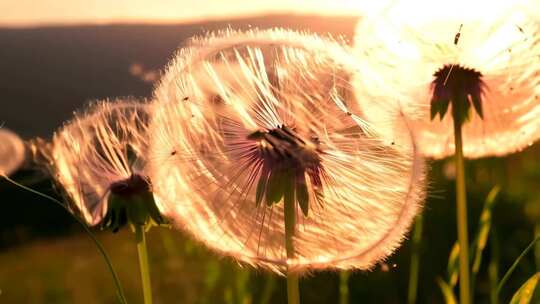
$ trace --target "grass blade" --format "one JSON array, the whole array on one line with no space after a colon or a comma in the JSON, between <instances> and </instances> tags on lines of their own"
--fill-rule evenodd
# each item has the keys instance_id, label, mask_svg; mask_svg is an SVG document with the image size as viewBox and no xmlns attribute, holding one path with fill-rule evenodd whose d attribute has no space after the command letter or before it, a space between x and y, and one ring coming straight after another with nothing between
<instances>
[{"instance_id":1,"label":"grass blade","mask_svg":"<svg viewBox=\"0 0 540 304\"><path fill-rule=\"evenodd\" d=\"M471 246L472 269L471 274L471 284L473 291L475 288L476 278L481 266L483 252L487 244L492 227L492 215L494 206L500 190L500 186L493 187L486 198L480 217L477 234ZM495 267L492 263L487 267Z\"/></svg>"},{"instance_id":2,"label":"grass blade","mask_svg":"<svg viewBox=\"0 0 540 304\"><path fill-rule=\"evenodd\" d=\"M453 293L452 287L439 277L436 278L437 282L439 286L444 297L445 301L446 304L457 304L457 301Z\"/></svg>"},{"instance_id":3,"label":"grass blade","mask_svg":"<svg viewBox=\"0 0 540 304\"><path fill-rule=\"evenodd\" d=\"M448 261L447 269L449 286L453 289L457 284L458 279L459 275L459 243L456 241L451 249Z\"/></svg>"},{"instance_id":4,"label":"grass blade","mask_svg":"<svg viewBox=\"0 0 540 304\"><path fill-rule=\"evenodd\" d=\"M81 225L92 240L98 249L98 250L103 257L112 276L117 290L117 295L119 299L120 303L126 304L127 302L124 294L123 289L117 275L112 265L111 261L102 245L84 222L72 213L63 203L56 199L48 195L28 187L17 182L5 175L0 175L0 176L4 178L9 182L25 190L35 194L42 197L55 203L61 207L70 215Z\"/></svg>"},{"instance_id":5,"label":"grass blade","mask_svg":"<svg viewBox=\"0 0 540 304\"><path fill-rule=\"evenodd\" d=\"M492 221L492 211L496 201L496 199L500 191L500 186L494 186L486 198L479 222L478 227L478 231L473 241L470 246L472 273L471 277L472 285L474 286L475 277L478 272L479 271L482 259L482 254L487 244ZM459 244L456 242L452 248L449 258L447 268L449 284L452 288L456 286L459 276Z\"/></svg>"},{"instance_id":6,"label":"grass blade","mask_svg":"<svg viewBox=\"0 0 540 304\"><path fill-rule=\"evenodd\" d=\"M489 193L486 199L480 218L478 232L473 243L471 247L472 256L474 257L472 268L473 277L478 273L481 263L483 250L485 249L489 235L490 230L492 221L492 211L498 195L500 191L500 186L495 186Z\"/></svg>"},{"instance_id":7,"label":"grass blade","mask_svg":"<svg viewBox=\"0 0 540 304\"><path fill-rule=\"evenodd\" d=\"M497 231L493 226L490 238L490 244L491 256L488 267L488 271L490 288L490 304L498 304L497 285L499 281L499 266L500 262L499 243Z\"/></svg>"},{"instance_id":8,"label":"grass blade","mask_svg":"<svg viewBox=\"0 0 540 304\"><path fill-rule=\"evenodd\" d=\"M502 288L509 278L519 263L522 259L535 245L540 239L540 236L537 236L524 250L520 255L514 262L503 277L499 284L497 288L497 294L500 294L500 292Z\"/></svg>"},{"instance_id":9,"label":"grass blade","mask_svg":"<svg viewBox=\"0 0 540 304\"><path fill-rule=\"evenodd\" d=\"M538 282L540 278L540 272L538 272L526 281L513 296L510 302L510 304L527 304L531 303L532 298L536 289Z\"/></svg>"}]
</instances>

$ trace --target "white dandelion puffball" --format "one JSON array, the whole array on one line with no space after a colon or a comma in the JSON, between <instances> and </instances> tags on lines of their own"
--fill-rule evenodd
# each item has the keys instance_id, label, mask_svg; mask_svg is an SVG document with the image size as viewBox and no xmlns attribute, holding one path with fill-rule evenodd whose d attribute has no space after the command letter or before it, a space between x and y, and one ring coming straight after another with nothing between
<instances>
[{"instance_id":1,"label":"white dandelion puffball","mask_svg":"<svg viewBox=\"0 0 540 304\"><path fill-rule=\"evenodd\" d=\"M149 170L156 200L164 211L175 223L214 250L243 262L278 272L333 268L369 268L392 253L400 244L423 199L422 164L412 144L399 144L371 136L366 129L351 81L355 62L345 50L335 42L310 35L279 30L241 32L228 32L197 40L179 51L156 90L149 129L151 163ZM295 220L293 257L288 258L285 242L284 201L294 200ZM403 129L399 143L411 140L410 132Z\"/></svg>"},{"instance_id":2,"label":"white dandelion puffball","mask_svg":"<svg viewBox=\"0 0 540 304\"><path fill-rule=\"evenodd\" d=\"M499 0L489 1L438 1L414 0L410 1L397 1L382 12L371 16L367 15L357 25L354 49L363 73L359 73L359 99L374 103L383 103L389 100L400 102L416 133L419 149L423 155L438 158L454 155L454 133L452 125L452 105L437 114L437 108L431 109L432 104L437 107L441 104L432 100L447 100L454 90L462 91L470 108L468 119L463 126L464 156L471 158L490 156L501 156L524 149L540 137L540 24L538 17L530 14L539 12L538 7L532 8L532 2Z\"/></svg>"},{"instance_id":3,"label":"white dandelion puffball","mask_svg":"<svg viewBox=\"0 0 540 304\"><path fill-rule=\"evenodd\" d=\"M147 105L133 101L118 101L111 102L101 102L93 104L87 111L76 114L75 118L54 134L52 146L49 157L50 167L54 177L64 189L76 209L89 225L98 225L106 214L109 195L116 189L120 191L129 191L133 183L144 184L144 172L147 141L145 132L148 120Z\"/></svg>"},{"instance_id":4,"label":"white dandelion puffball","mask_svg":"<svg viewBox=\"0 0 540 304\"><path fill-rule=\"evenodd\" d=\"M23 142L19 136L11 131L4 128L0 128L0 175L5 175L7 176L13 173L20 168L23 163L25 159L25 146Z\"/></svg>"}]
</instances>

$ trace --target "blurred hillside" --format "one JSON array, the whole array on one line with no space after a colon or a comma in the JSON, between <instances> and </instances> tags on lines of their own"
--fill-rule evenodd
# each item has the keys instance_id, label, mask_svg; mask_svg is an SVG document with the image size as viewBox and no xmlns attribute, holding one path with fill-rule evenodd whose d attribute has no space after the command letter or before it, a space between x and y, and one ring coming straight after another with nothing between
<instances>
[{"instance_id":1,"label":"blurred hillside","mask_svg":"<svg viewBox=\"0 0 540 304\"><path fill-rule=\"evenodd\" d=\"M150 98L154 83L140 78L147 71L157 71L153 78L159 78L159 72L173 56L175 51L190 37L229 28L238 29L282 27L328 35L351 37L357 18L273 15L268 16L196 23L165 25L117 25L26 28L19 29L0 28L0 126L11 129L27 139L37 136L49 138L56 129L73 116L73 111L84 109L85 105L93 100L131 96L138 98ZM0 212L0 249L38 236L66 233L72 220L60 209L32 194L16 188L0 179L0 202L5 203L5 212ZM33 170L18 172L16 179L54 196L58 196L46 174Z\"/></svg>"},{"instance_id":2,"label":"blurred hillside","mask_svg":"<svg viewBox=\"0 0 540 304\"><path fill-rule=\"evenodd\" d=\"M188 38L208 32L229 28L238 29L282 27L351 38L357 18L275 15L269 16L186 24L164 25L120 25L52 27L21 29L0 29L0 123L26 137L39 136L48 137L55 129L72 116L72 112L91 100L129 96L140 97L150 97L152 89L152 83L142 81L130 73L130 69L135 64L151 70L160 70L172 57L176 49Z\"/></svg>"}]
</instances>

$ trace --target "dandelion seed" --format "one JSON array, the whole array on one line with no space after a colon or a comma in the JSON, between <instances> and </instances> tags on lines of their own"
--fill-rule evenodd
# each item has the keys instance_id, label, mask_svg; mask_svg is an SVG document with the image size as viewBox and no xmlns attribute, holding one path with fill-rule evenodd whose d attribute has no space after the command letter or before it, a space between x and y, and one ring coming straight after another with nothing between
<instances>
[{"instance_id":1,"label":"dandelion seed","mask_svg":"<svg viewBox=\"0 0 540 304\"><path fill-rule=\"evenodd\" d=\"M75 208L90 225L101 224L116 231L129 222L133 224L145 225L151 222L161 223L163 220L153 202L150 186L145 170L145 157L147 149L146 126L148 119L147 106L133 101L97 102L86 112L79 114L54 135L49 152L44 152L54 177L64 189Z\"/></svg>"},{"instance_id":2,"label":"dandelion seed","mask_svg":"<svg viewBox=\"0 0 540 304\"><path fill-rule=\"evenodd\" d=\"M20 168L23 163L25 159L25 147L23 141L14 133L10 131L5 128L0 127L0 175L5 175L7 176L13 173Z\"/></svg>"},{"instance_id":3,"label":"dandelion seed","mask_svg":"<svg viewBox=\"0 0 540 304\"><path fill-rule=\"evenodd\" d=\"M330 268L369 268L390 254L401 242L414 216L418 212L423 195L421 163L411 143L410 132L404 129L398 133L399 115L385 124L393 127L396 138L376 137L377 128L364 123L363 112L355 98L355 88L351 85L356 69L355 60L337 43L310 35L279 30L241 32L227 32L196 40L180 51L168 68L156 91L150 127L150 174L156 199L162 208L180 226L213 249L247 263L280 272ZM287 248L285 214L288 201L294 210L293 232L294 254Z\"/></svg>"},{"instance_id":4,"label":"dandelion seed","mask_svg":"<svg viewBox=\"0 0 540 304\"><path fill-rule=\"evenodd\" d=\"M38 146L33 148L38 156L44 157L50 170L67 194L75 209L89 225L99 224L115 232L128 223L134 232L138 252L143 294L145 303L152 303L152 294L145 232L153 225L161 225L167 223L155 203L151 189L151 185L146 173L147 136L148 110L147 105L131 101L97 102L84 113L79 114L54 135L51 145L40 151Z\"/></svg>"},{"instance_id":5,"label":"dandelion seed","mask_svg":"<svg viewBox=\"0 0 540 304\"><path fill-rule=\"evenodd\" d=\"M505 155L525 148L540 137L540 56L540 23L529 14L538 10L530 7L532 2L520 1L457 1L447 2L416 0L412 1L399 1L382 14L366 18L357 25L355 47L365 73L358 76L365 78L358 92L369 102L384 102L388 100L399 100L417 133L419 148L424 155L440 158L455 154L451 113L456 110L458 123L468 122L463 125L464 155L470 158ZM370 79L374 73L381 76Z\"/></svg>"},{"instance_id":6,"label":"dandelion seed","mask_svg":"<svg viewBox=\"0 0 540 304\"><path fill-rule=\"evenodd\" d=\"M356 47L364 71L381 75L375 82L368 79L360 84L369 83L358 90L364 97L383 96L378 101L399 99L416 132L420 148L424 155L439 158L455 154L457 220L459 251L460 303L469 303L471 298L470 287L466 192L464 162L464 157L500 156L522 149L540 137L540 104L537 100L540 85L540 60L537 55L540 51L540 24L529 14L536 11L532 2L520 1L461 1L443 2L419 0L398 2L382 14L368 17L358 25ZM383 88L391 88L390 94L381 93Z\"/></svg>"}]
</instances>

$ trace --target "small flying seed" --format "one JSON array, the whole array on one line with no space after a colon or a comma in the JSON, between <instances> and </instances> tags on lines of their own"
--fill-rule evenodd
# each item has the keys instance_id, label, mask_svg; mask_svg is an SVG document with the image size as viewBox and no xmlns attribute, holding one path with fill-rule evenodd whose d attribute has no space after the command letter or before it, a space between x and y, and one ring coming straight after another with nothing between
<instances>
[{"instance_id":1,"label":"small flying seed","mask_svg":"<svg viewBox=\"0 0 540 304\"><path fill-rule=\"evenodd\" d=\"M461 29L462 31L463 24L461 24L459 29L455 36L454 40L454 44L457 45L459 41L461 34Z\"/></svg>"}]
</instances>

